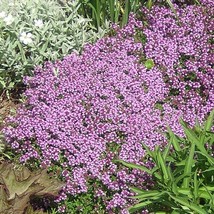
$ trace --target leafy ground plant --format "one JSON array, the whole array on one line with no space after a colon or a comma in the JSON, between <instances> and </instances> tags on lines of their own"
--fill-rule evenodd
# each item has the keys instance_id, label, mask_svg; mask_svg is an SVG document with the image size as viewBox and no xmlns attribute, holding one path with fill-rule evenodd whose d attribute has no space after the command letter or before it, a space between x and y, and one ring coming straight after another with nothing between
<instances>
[{"instance_id":1,"label":"leafy ground plant","mask_svg":"<svg viewBox=\"0 0 214 214\"><path fill-rule=\"evenodd\" d=\"M162 150L158 147L153 151L146 147L147 155L151 158L155 165L154 169L149 169L143 166L137 165L119 160L117 161L128 167L142 170L153 176L155 184L156 184L154 188L150 190L143 190L135 187L131 188L137 195L132 198L139 200L138 203L130 208L131 213L135 212L143 208L146 208L153 212L162 211L167 211L174 214L185 213L210 214L214 212L214 161L212 148L214 141L214 133L210 131L213 126L214 110L213 110L205 123L203 127L197 124L191 129L185 122L181 121L186 136L183 138L176 136L168 127L169 142L166 148ZM152 205L159 204L159 210Z\"/></svg>"},{"instance_id":2,"label":"leafy ground plant","mask_svg":"<svg viewBox=\"0 0 214 214\"><path fill-rule=\"evenodd\" d=\"M110 20L112 23L116 23L120 22L123 25L127 24L128 18L130 12L136 12L140 5L140 1L138 0L129 1L131 0L80 0L79 2L81 3L80 12L81 13L86 17L88 17L92 19L94 24L97 28L99 28L104 25L106 20Z\"/></svg>"},{"instance_id":3,"label":"leafy ground plant","mask_svg":"<svg viewBox=\"0 0 214 214\"><path fill-rule=\"evenodd\" d=\"M74 51L79 52L85 43L93 42L104 35L106 31L101 29L98 33L91 24L89 19L84 18L77 13L79 6L77 0L71 1L67 4L61 5L55 1L47 0L13 1L4 0L0 2L0 83L0 93L6 91L13 89L17 84L21 82L23 76L31 74L31 70L37 65L49 60L53 61L62 57Z\"/></svg>"},{"instance_id":4,"label":"leafy ground plant","mask_svg":"<svg viewBox=\"0 0 214 214\"><path fill-rule=\"evenodd\" d=\"M173 4L174 2L184 4L184 3L193 4L199 4L199 1L197 0L180 1L166 0L159 1L155 0L78 0L81 4L80 10L79 10L81 14L93 20L93 24L99 29L101 26L105 26L105 20L109 20L113 23L120 23L122 27L123 26L127 24L130 12L132 12L136 13L139 9L140 7L145 6L149 9L151 9L153 5L162 4L164 4L171 8L171 10L175 13L177 12L176 11Z\"/></svg>"}]
</instances>

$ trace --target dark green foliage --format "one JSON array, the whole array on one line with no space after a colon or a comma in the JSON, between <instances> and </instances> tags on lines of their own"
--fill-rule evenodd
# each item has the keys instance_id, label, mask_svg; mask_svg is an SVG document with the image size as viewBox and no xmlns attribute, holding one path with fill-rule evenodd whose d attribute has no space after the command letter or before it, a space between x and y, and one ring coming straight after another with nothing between
<instances>
[{"instance_id":1,"label":"dark green foliage","mask_svg":"<svg viewBox=\"0 0 214 214\"><path fill-rule=\"evenodd\" d=\"M116 161L130 168L139 169L153 176L155 184L154 188L147 191L133 187L132 189L136 194L134 197L139 203L129 208L131 213L135 212L141 209L145 208L152 212L157 212L157 211L173 213L185 213L210 214L214 212L214 162L213 153L214 133L210 130L213 125L214 109L202 127L198 123L191 129L184 121L180 121L186 137L180 137L175 135L169 127L167 134L169 141L165 149L158 147L153 151L144 146L147 152L147 156L151 159L155 165L154 169L150 169L144 166L128 163L121 160ZM157 207L152 205L157 204Z\"/></svg>"},{"instance_id":2,"label":"dark green foliage","mask_svg":"<svg viewBox=\"0 0 214 214\"><path fill-rule=\"evenodd\" d=\"M67 212L65 213L72 214L96 214L106 214L105 205L103 201L102 198L98 197L94 194L95 190L96 189L100 186L99 182L93 181L89 179L88 184L89 188L87 192L88 193L82 193L77 196L70 196L65 202Z\"/></svg>"}]
</instances>

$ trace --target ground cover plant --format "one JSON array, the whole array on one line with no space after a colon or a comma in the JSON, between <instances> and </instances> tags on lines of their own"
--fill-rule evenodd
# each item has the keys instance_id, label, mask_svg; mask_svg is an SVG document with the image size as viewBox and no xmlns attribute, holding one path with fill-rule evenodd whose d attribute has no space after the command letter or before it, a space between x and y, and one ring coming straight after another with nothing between
<instances>
[{"instance_id":1,"label":"ground cover plant","mask_svg":"<svg viewBox=\"0 0 214 214\"><path fill-rule=\"evenodd\" d=\"M213 109L214 87L213 89L214 74L212 64L212 26L213 2L204 0L202 6L188 5L181 7L174 5L177 14L167 7L161 6L154 6L150 11L145 8L136 16L130 16L128 25L121 29L115 24L112 29L111 35L100 40L93 45L87 44L81 54L74 53L54 63L46 62L43 67L37 67L34 71L34 76L24 78L27 89L25 93L26 101L18 110L16 116L9 119L8 128L3 129L7 141L20 156L20 161L24 163L39 166L61 174L61 178L67 183L57 201L64 201L68 208L61 207L59 212L68 211L74 209L81 213L93 212L104 213L127 213L127 209L134 201L128 197L134 194L129 189L130 184L139 188L148 188L154 185L152 177L138 170L130 170L112 161L119 158L124 161L144 165L152 169L153 164L144 158L145 152L144 145L153 150L158 144L161 148L167 144L167 140L164 134L169 126L176 135L185 136L179 121L180 117L192 127L195 123L196 117L200 124ZM89 204L88 211L79 205L81 196L83 200L89 198L99 202L98 207Z\"/></svg>"},{"instance_id":2,"label":"ground cover plant","mask_svg":"<svg viewBox=\"0 0 214 214\"><path fill-rule=\"evenodd\" d=\"M131 188L137 195L132 197L138 199L138 203L129 209L130 213L146 208L151 212L164 212L176 214L183 213L196 213L205 214L214 212L214 188L213 184L214 180L214 158L212 157L214 153L212 149L214 141L214 133L210 131L214 123L214 109L203 126L196 124L192 129L183 121L181 121L185 134L185 137L176 136L168 127L169 140L166 148L162 150L157 146L153 152L145 146L148 158L151 158L155 167L151 169L141 166L119 160L116 160L128 167L136 169L140 169L152 175L155 185L151 190L144 190L137 188Z\"/></svg>"},{"instance_id":3,"label":"ground cover plant","mask_svg":"<svg viewBox=\"0 0 214 214\"><path fill-rule=\"evenodd\" d=\"M7 92L13 89L22 82L22 76L32 74L31 71L35 66L48 60L52 61L63 58L62 57L74 51L80 52L85 43L95 42L96 40L104 35L106 31L100 28L99 32L90 24L90 20L83 17L77 11L80 5L79 5L77 0L61 5L56 1L35 0L23 1L25 0L16 1L2 0L0 3L0 82L0 94Z\"/></svg>"}]
</instances>

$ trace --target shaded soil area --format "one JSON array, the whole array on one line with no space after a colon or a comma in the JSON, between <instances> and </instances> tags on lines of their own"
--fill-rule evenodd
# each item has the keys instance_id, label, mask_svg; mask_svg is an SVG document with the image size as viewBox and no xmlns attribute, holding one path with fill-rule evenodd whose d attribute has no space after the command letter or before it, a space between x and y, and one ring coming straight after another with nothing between
<instances>
[{"instance_id":1,"label":"shaded soil area","mask_svg":"<svg viewBox=\"0 0 214 214\"><path fill-rule=\"evenodd\" d=\"M9 100L6 98L1 98L0 96L0 133L3 128L5 124L6 120L7 117L14 114L16 110L20 104L18 101L13 99Z\"/></svg>"},{"instance_id":2,"label":"shaded soil area","mask_svg":"<svg viewBox=\"0 0 214 214\"><path fill-rule=\"evenodd\" d=\"M0 134L2 130L6 123L6 120L8 116L13 115L16 111L16 110L20 104L20 97L21 93L16 93L18 94L12 94L12 95L9 100L6 96L0 96Z\"/></svg>"},{"instance_id":3,"label":"shaded soil area","mask_svg":"<svg viewBox=\"0 0 214 214\"><path fill-rule=\"evenodd\" d=\"M9 98L7 97L6 92L4 92L0 91L0 134L2 130L6 123L6 118L11 115L14 115L16 111L16 110L20 105L20 98L21 98L23 93L26 89L26 88L24 84L21 84L19 85L11 91L10 90Z\"/></svg>"}]
</instances>

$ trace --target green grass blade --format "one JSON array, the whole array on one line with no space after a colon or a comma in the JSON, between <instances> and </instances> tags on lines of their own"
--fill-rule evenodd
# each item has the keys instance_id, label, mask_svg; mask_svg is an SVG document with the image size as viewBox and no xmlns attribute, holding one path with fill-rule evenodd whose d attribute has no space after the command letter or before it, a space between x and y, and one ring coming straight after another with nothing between
<instances>
[{"instance_id":1,"label":"green grass blade","mask_svg":"<svg viewBox=\"0 0 214 214\"><path fill-rule=\"evenodd\" d=\"M163 200L165 196L166 195L168 194L164 191L165 192L162 192L153 196L152 196L148 198L139 199L139 203L144 202L146 201L144 200L149 200L154 202L155 204L155 201L163 201Z\"/></svg>"},{"instance_id":2,"label":"green grass blade","mask_svg":"<svg viewBox=\"0 0 214 214\"><path fill-rule=\"evenodd\" d=\"M166 166L166 164L162 156L159 148L158 148L157 152L156 156L157 154L157 160L163 174L164 179L164 183L165 181L168 182L169 178L168 172Z\"/></svg>"},{"instance_id":3,"label":"green grass blade","mask_svg":"<svg viewBox=\"0 0 214 214\"><path fill-rule=\"evenodd\" d=\"M214 167L209 167L208 169L203 171L203 172L207 172L214 171ZM214 173L213 172L213 174L214 174Z\"/></svg>"},{"instance_id":4,"label":"green grass blade","mask_svg":"<svg viewBox=\"0 0 214 214\"><path fill-rule=\"evenodd\" d=\"M187 196L190 198L192 198L191 192L189 188L179 188L178 191L179 193Z\"/></svg>"},{"instance_id":5,"label":"green grass blade","mask_svg":"<svg viewBox=\"0 0 214 214\"><path fill-rule=\"evenodd\" d=\"M199 190L202 191L209 190L210 191L214 191L214 186L202 186L204 187L200 187Z\"/></svg>"},{"instance_id":6,"label":"green grass blade","mask_svg":"<svg viewBox=\"0 0 214 214\"><path fill-rule=\"evenodd\" d=\"M113 162L118 162L123 164L125 166L129 168L138 169L139 169L146 172L151 175L152 173L152 171L147 168L143 166L131 163L126 162L122 160L116 160Z\"/></svg>"},{"instance_id":7,"label":"green grass blade","mask_svg":"<svg viewBox=\"0 0 214 214\"><path fill-rule=\"evenodd\" d=\"M133 213L144 208L144 207L154 203L153 201L147 201L140 203L133 206L128 209L130 213Z\"/></svg>"},{"instance_id":8,"label":"green grass blade","mask_svg":"<svg viewBox=\"0 0 214 214\"><path fill-rule=\"evenodd\" d=\"M96 24L97 28L101 27L100 26L100 14L96 7L96 3L95 5L96 2L94 2L95 6L91 3L90 2L86 4L92 9L92 18Z\"/></svg>"},{"instance_id":9,"label":"green grass blade","mask_svg":"<svg viewBox=\"0 0 214 214\"><path fill-rule=\"evenodd\" d=\"M125 4L125 8L124 13L122 19L122 26L125 26L127 24L130 10L131 10L130 1L131 0L126 0Z\"/></svg>"},{"instance_id":10,"label":"green grass blade","mask_svg":"<svg viewBox=\"0 0 214 214\"><path fill-rule=\"evenodd\" d=\"M196 211L197 214L207 214L207 212L201 208L201 207L197 205L192 203L185 199L180 197L174 196L170 194L168 195L175 201L181 204L182 205L187 207L193 211Z\"/></svg>"},{"instance_id":11,"label":"green grass blade","mask_svg":"<svg viewBox=\"0 0 214 214\"><path fill-rule=\"evenodd\" d=\"M214 114L214 110L212 110L210 114L205 123L204 127L205 131L211 131L211 127L213 126Z\"/></svg>"},{"instance_id":12,"label":"green grass blade","mask_svg":"<svg viewBox=\"0 0 214 214\"><path fill-rule=\"evenodd\" d=\"M210 114L205 123L204 122L204 127L203 132L201 129L200 138L200 144L204 145L206 142L206 133L211 131L211 127L213 126L214 113L214 109Z\"/></svg>"},{"instance_id":13,"label":"green grass blade","mask_svg":"<svg viewBox=\"0 0 214 214\"><path fill-rule=\"evenodd\" d=\"M152 8L153 2L152 0L148 0L146 4L146 7L150 10Z\"/></svg>"},{"instance_id":14,"label":"green grass blade","mask_svg":"<svg viewBox=\"0 0 214 214\"><path fill-rule=\"evenodd\" d=\"M118 8L115 8L115 1L113 0L108 0L108 3L110 15L110 20L113 22L115 22L115 10Z\"/></svg>"},{"instance_id":15,"label":"green grass blade","mask_svg":"<svg viewBox=\"0 0 214 214\"><path fill-rule=\"evenodd\" d=\"M204 146L204 144L203 146L200 142L200 139L198 137L191 128L189 128L187 124L182 120L180 122L183 127L184 131L186 135L186 136L191 143L195 143L198 149L203 153L208 155L206 150Z\"/></svg>"},{"instance_id":16,"label":"green grass blade","mask_svg":"<svg viewBox=\"0 0 214 214\"><path fill-rule=\"evenodd\" d=\"M213 156L210 156L207 152L206 154L202 152L198 151L195 152L198 153L202 155L207 158L207 160L211 163L209 164L214 165L214 158L211 157Z\"/></svg>"},{"instance_id":17,"label":"green grass blade","mask_svg":"<svg viewBox=\"0 0 214 214\"><path fill-rule=\"evenodd\" d=\"M198 142L199 142L199 138L197 136L191 129L187 124L185 121L181 120L180 121L180 122L182 126L187 138L188 138L190 142L195 142L193 143Z\"/></svg>"},{"instance_id":18,"label":"green grass blade","mask_svg":"<svg viewBox=\"0 0 214 214\"><path fill-rule=\"evenodd\" d=\"M174 164L177 166L185 166L186 164L186 159L181 161Z\"/></svg>"},{"instance_id":19,"label":"green grass blade","mask_svg":"<svg viewBox=\"0 0 214 214\"><path fill-rule=\"evenodd\" d=\"M177 184L178 183L183 179L189 177L189 175L183 174L179 176L175 179L175 183Z\"/></svg>"},{"instance_id":20,"label":"green grass blade","mask_svg":"<svg viewBox=\"0 0 214 214\"><path fill-rule=\"evenodd\" d=\"M173 12L176 16L177 20L178 18L177 13L171 1L172 0L166 0L167 3Z\"/></svg>"},{"instance_id":21,"label":"green grass blade","mask_svg":"<svg viewBox=\"0 0 214 214\"><path fill-rule=\"evenodd\" d=\"M142 144L143 147L146 151L149 156L153 159L154 159L154 152L148 148L145 144Z\"/></svg>"},{"instance_id":22,"label":"green grass blade","mask_svg":"<svg viewBox=\"0 0 214 214\"><path fill-rule=\"evenodd\" d=\"M186 164L184 170L184 175L189 175L188 177L184 178L183 183L183 188L188 188L189 186L189 181L190 183L192 169L194 162L195 145L194 142L193 144L192 142L190 149L189 156L188 156Z\"/></svg>"},{"instance_id":23,"label":"green grass blade","mask_svg":"<svg viewBox=\"0 0 214 214\"><path fill-rule=\"evenodd\" d=\"M203 186L206 192L210 197L211 201L212 200L214 199L214 195L210 192L212 192L207 186L202 183ZM214 201L213 202L214 204Z\"/></svg>"},{"instance_id":24,"label":"green grass blade","mask_svg":"<svg viewBox=\"0 0 214 214\"><path fill-rule=\"evenodd\" d=\"M119 21L119 17L121 13L121 6L119 2L117 1L119 0L116 0L115 3L114 8L115 6L115 16L114 14L115 18L115 23L118 23Z\"/></svg>"},{"instance_id":25,"label":"green grass blade","mask_svg":"<svg viewBox=\"0 0 214 214\"><path fill-rule=\"evenodd\" d=\"M179 146L178 140L175 135L169 127L167 127L168 132L170 137L170 142L172 142L172 144L176 151L179 151L177 152L181 151L180 144Z\"/></svg>"},{"instance_id":26,"label":"green grass blade","mask_svg":"<svg viewBox=\"0 0 214 214\"><path fill-rule=\"evenodd\" d=\"M197 177L197 175L198 171L196 170L194 174L194 178L193 183L194 184L193 189L193 193L195 200L196 201L198 197L198 191L199 183Z\"/></svg>"},{"instance_id":27,"label":"green grass blade","mask_svg":"<svg viewBox=\"0 0 214 214\"><path fill-rule=\"evenodd\" d=\"M139 5L139 0L135 0L132 5L131 8L134 13L136 13L137 9L138 11Z\"/></svg>"},{"instance_id":28,"label":"green grass blade","mask_svg":"<svg viewBox=\"0 0 214 214\"><path fill-rule=\"evenodd\" d=\"M198 193L198 197L201 198L208 199L209 200L213 200L214 203L214 195L210 193L212 192L208 191L200 191L199 189Z\"/></svg>"},{"instance_id":29,"label":"green grass blade","mask_svg":"<svg viewBox=\"0 0 214 214\"><path fill-rule=\"evenodd\" d=\"M162 179L160 175L157 171L160 169L158 168L160 167L156 166L155 167L151 169L152 175L154 175L156 179L161 180Z\"/></svg>"},{"instance_id":30,"label":"green grass blade","mask_svg":"<svg viewBox=\"0 0 214 214\"><path fill-rule=\"evenodd\" d=\"M95 0L95 6L97 17L96 15L97 21L97 27L100 28L101 24L101 9L100 0Z\"/></svg>"},{"instance_id":31,"label":"green grass blade","mask_svg":"<svg viewBox=\"0 0 214 214\"><path fill-rule=\"evenodd\" d=\"M147 191L143 193L141 193L135 196L130 197L132 198L139 199L140 200L155 196L156 196L160 194L160 192L155 190L149 190L151 191Z\"/></svg>"},{"instance_id":32,"label":"green grass blade","mask_svg":"<svg viewBox=\"0 0 214 214\"><path fill-rule=\"evenodd\" d=\"M163 153L163 158L165 162L166 160L170 150L171 145L171 141L170 141L167 146Z\"/></svg>"},{"instance_id":33,"label":"green grass blade","mask_svg":"<svg viewBox=\"0 0 214 214\"><path fill-rule=\"evenodd\" d=\"M140 194L146 191L147 190L145 190L138 188L134 187L130 187L131 190L136 193Z\"/></svg>"}]
</instances>

